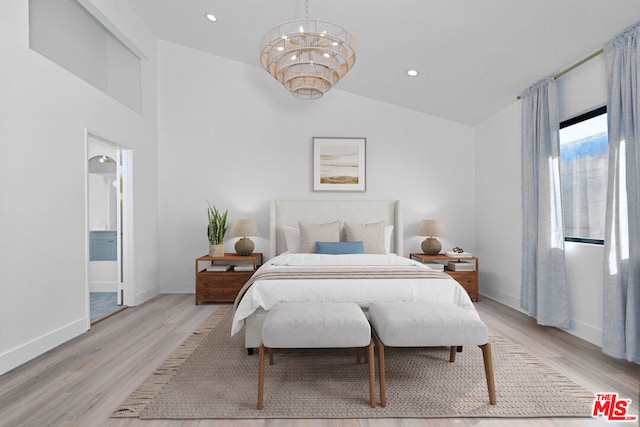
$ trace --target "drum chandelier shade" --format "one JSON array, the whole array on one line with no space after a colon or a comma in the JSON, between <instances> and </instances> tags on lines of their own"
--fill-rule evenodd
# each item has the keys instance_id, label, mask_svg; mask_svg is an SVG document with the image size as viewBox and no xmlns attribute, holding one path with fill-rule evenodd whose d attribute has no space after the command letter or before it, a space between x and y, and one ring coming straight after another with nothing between
<instances>
[{"instance_id":1,"label":"drum chandelier shade","mask_svg":"<svg viewBox=\"0 0 640 427\"><path fill-rule=\"evenodd\" d=\"M335 24L322 20L308 18L284 22L274 27L266 33L261 42L261 64L268 72L296 97L303 99L317 99L330 89L351 69L355 62L354 38L347 30Z\"/></svg>"}]
</instances>

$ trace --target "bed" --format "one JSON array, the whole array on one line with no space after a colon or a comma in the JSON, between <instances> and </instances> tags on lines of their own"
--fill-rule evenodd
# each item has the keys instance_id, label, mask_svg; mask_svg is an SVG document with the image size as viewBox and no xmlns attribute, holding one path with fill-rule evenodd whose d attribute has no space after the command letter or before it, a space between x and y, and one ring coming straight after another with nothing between
<instances>
[{"instance_id":1,"label":"bed","mask_svg":"<svg viewBox=\"0 0 640 427\"><path fill-rule=\"evenodd\" d=\"M271 200L270 205L270 238L269 259L258 270L240 292L234 304L234 313L231 334L245 332L245 347L251 351L260 346L263 322L270 307L279 302L326 301L357 302L365 311L372 302L402 301L439 301L452 302L467 310L476 311L468 295L460 284L444 273L435 271L420 263L403 257L403 228L401 202L396 200L389 201L345 200Z\"/></svg>"}]
</instances>

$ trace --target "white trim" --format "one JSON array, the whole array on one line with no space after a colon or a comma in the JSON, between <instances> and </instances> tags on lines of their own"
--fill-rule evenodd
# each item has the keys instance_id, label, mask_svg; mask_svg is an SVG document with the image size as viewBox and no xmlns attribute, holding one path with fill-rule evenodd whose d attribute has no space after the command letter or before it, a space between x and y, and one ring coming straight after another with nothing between
<instances>
[{"instance_id":1,"label":"white trim","mask_svg":"<svg viewBox=\"0 0 640 427\"><path fill-rule=\"evenodd\" d=\"M83 317L62 327L43 335L12 349L0 354L0 375L13 369L74 338L86 332L91 319Z\"/></svg>"},{"instance_id":2,"label":"white trim","mask_svg":"<svg viewBox=\"0 0 640 427\"><path fill-rule=\"evenodd\" d=\"M85 211L84 214L84 228L85 232L84 247L84 280L86 288L85 293L85 309L84 316L86 324L86 330L89 330L91 322L90 315L90 291L91 291L89 283L89 261L90 257L89 250L89 179L89 140L90 132L86 127L84 130L84 153L83 157L84 161L84 199L83 203Z\"/></svg>"},{"instance_id":3,"label":"white trim","mask_svg":"<svg viewBox=\"0 0 640 427\"><path fill-rule=\"evenodd\" d=\"M133 151L128 149L122 149L122 155L123 163L121 167L123 174L123 241L122 243L124 252L123 261L124 272L122 286L124 290L124 299L123 304L129 306L134 306L147 299L141 300L136 296L135 289L135 283L134 240L135 236L133 224L133 202L134 198L133 193Z\"/></svg>"},{"instance_id":4,"label":"white trim","mask_svg":"<svg viewBox=\"0 0 640 427\"><path fill-rule=\"evenodd\" d=\"M97 7L93 3L91 0L77 0L80 5L109 31L117 39L128 49L141 60L148 58L140 48L122 31Z\"/></svg>"}]
</instances>

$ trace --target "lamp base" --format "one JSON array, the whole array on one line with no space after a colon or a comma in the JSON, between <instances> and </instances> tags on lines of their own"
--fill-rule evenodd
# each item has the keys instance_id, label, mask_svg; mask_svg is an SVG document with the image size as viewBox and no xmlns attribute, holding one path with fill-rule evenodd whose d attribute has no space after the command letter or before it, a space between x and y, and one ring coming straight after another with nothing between
<instances>
[{"instance_id":1,"label":"lamp base","mask_svg":"<svg viewBox=\"0 0 640 427\"><path fill-rule=\"evenodd\" d=\"M250 239L245 237L241 237L236 243L234 247L237 254L243 256L247 256L252 254L255 247L254 242Z\"/></svg>"},{"instance_id":2,"label":"lamp base","mask_svg":"<svg viewBox=\"0 0 640 427\"><path fill-rule=\"evenodd\" d=\"M441 243L437 239L433 237L428 237L422 242L421 247L423 252L427 255L438 255L442 247Z\"/></svg>"}]
</instances>

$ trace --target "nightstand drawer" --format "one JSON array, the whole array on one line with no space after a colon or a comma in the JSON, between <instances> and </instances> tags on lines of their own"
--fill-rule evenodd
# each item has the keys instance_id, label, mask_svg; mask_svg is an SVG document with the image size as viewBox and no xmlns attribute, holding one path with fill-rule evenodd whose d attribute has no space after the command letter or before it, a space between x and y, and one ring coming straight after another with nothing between
<instances>
[{"instance_id":1,"label":"nightstand drawer","mask_svg":"<svg viewBox=\"0 0 640 427\"><path fill-rule=\"evenodd\" d=\"M201 272L198 276L196 282L196 294L199 302L233 302L240 290L249 279L253 273L249 272L208 273Z\"/></svg>"},{"instance_id":2,"label":"nightstand drawer","mask_svg":"<svg viewBox=\"0 0 640 427\"><path fill-rule=\"evenodd\" d=\"M477 274L474 272L455 272L447 270L445 272L461 284L465 289L469 295L472 300L478 300L478 291Z\"/></svg>"}]
</instances>

